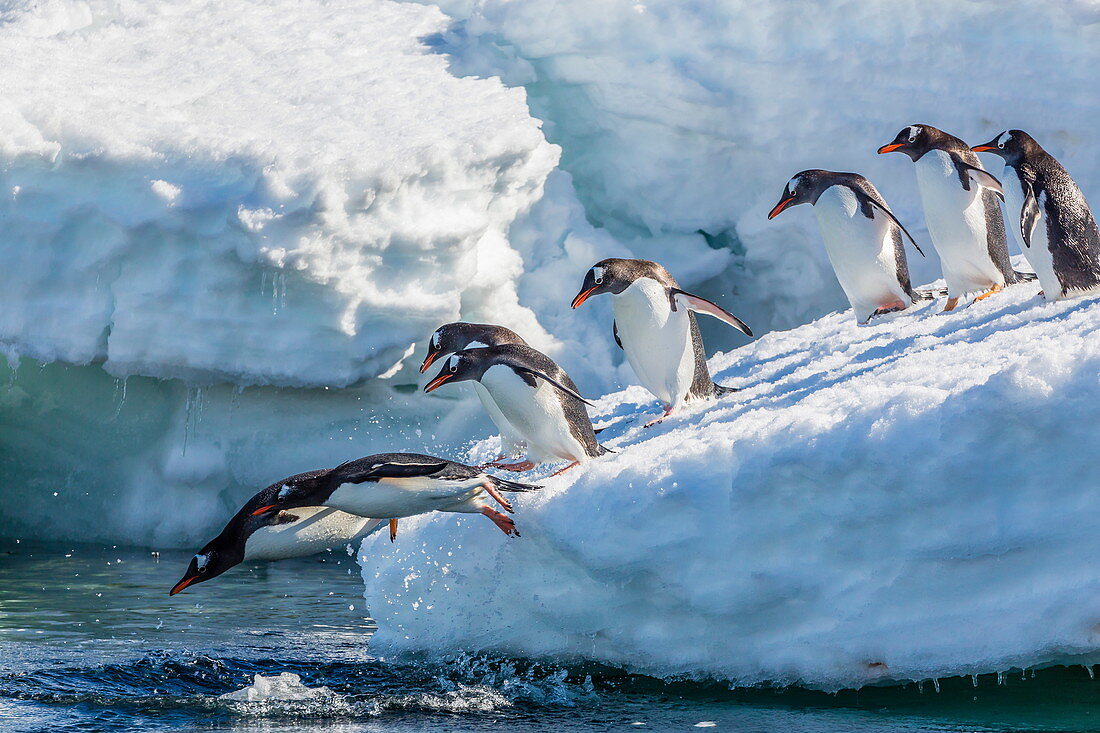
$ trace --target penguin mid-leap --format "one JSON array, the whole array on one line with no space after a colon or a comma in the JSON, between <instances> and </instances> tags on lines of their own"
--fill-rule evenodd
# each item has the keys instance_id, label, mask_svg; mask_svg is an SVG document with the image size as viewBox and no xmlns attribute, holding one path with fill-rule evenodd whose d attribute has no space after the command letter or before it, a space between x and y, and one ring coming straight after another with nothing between
<instances>
[{"instance_id":1,"label":"penguin mid-leap","mask_svg":"<svg viewBox=\"0 0 1100 733\"><path fill-rule=\"evenodd\" d=\"M1008 220L1021 249L1036 272L1046 298L1052 300L1100 292L1100 230L1088 204L1079 188L1061 164L1024 131L1008 129L987 143L973 147L974 151L998 154L1005 160L1004 183Z\"/></svg>"},{"instance_id":2,"label":"penguin mid-leap","mask_svg":"<svg viewBox=\"0 0 1100 733\"><path fill-rule=\"evenodd\" d=\"M615 338L642 385L663 403L664 415L647 423L646 428L666 418L684 402L721 396L738 390L713 383L708 369L701 335L694 313L705 313L725 322L752 338L752 330L737 317L708 300L681 290L676 281L662 265L648 260L609 258L596 263L586 274L580 291L570 305L575 309L593 295L612 293Z\"/></svg>"},{"instance_id":3,"label":"penguin mid-leap","mask_svg":"<svg viewBox=\"0 0 1100 733\"><path fill-rule=\"evenodd\" d=\"M789 181L780 200L767 216L772 219L791 206L807 203L813 205L829 260L860 324L866 324L872 316L903 310L924 297L912 288L902 238L903 233L923 256L916 242L892 212L875 187L862 175L814 169L800 172Z\"/></svg>"},{"instance_id":4,"label":"penguin mid-leap","mask_svg":"<svg viewBox=\"0 0 1100 733\"><path fill-rule=\"evenodd\" d=\"M192 559L183 577L170 592L172 596L193 584L209 580L246 561L271 561L311 555L365 537L384 524L386 520L363 517L319 505L299 507L293 510L266 513L262 516L253 516L255 510L273 503L284 485L313 480L327 471L312 471L287 478L262 490L249 500L227 524L221 533L201 549Z\"/></svg>"},{"instance_id":5,"label":"penguin mid-leap","mask_svg":"<svg viewBox=\"0 0 1100 733\"><path fill-rule=\"evenodd\" d=\"M918 185L928 230L940 258L949 296L944 311L952 311L966 293L982 291L975 300L980 300L998 292L1006 285L1018 281L1010 262L1004 224L997 197L1003 198L1003 190L996 178L983 169L977 157L964 141L929 125L915 124L901 130L892 142L879 148L878 153L903 152L915 162Z\"/></svg>"},{"instance_id":6,"label":"penguin mid-leap","mask_svg":"<svg viewBox=\"0 0 1100 733\"><path fill-rule=\"evenodd\" d=\"M539 490L540 486L509 481L485 473L479 468L427 455L407 453L386 453L373 455L346 462L328 471L291 477L284 482L273 500L254 509L252 515L261 516L272 512L306 506L325 506L360 516L390 519L391 540L396 536L396 519L431 512L480 513L492 520L505 534L518 536L514 522L491 506L490 498L511 514L513 508L500 492L525 492Z\"/></svg>"},{"instance_id":7,"label":"penguin mid-leap","mask_svg":"<svg viewBox=\"0 0 1100 733\"><path fill-rule=\"evenodd\" d=\"M511 344L527 345L526 341L512 330L498 325L455 322L440 326L433 334L429 342L428 351L420 368L422 374L439 358L466 349ZM473 387L486 412L499 431L501 446L500 455L486 466L496 465L506 458L518 458L523 455L526 445L518 431L510 425L486 388L475 379Z\"/></svg>"},{"instance_id":8,"label":"penguin mid-leap","mask_svg":"<svg viewBox=\"0 0 1100 733\"><path fill-rule=\"evenodd\" d=\"M585 405L591 405L578 392L572 380L552 359L532 348L515 343L497 346L464 350L449 356L437 376L425 386L424 391L430 392L447 383L471 380L480 381L511 426L517 429L528 445L528 459L514 464L496 464L501 468L514 471L528 471L538 463L560 459L570 461L569 465L551 475L556 475L609 451L598 443Z\"/></svg>"}]
</instances>

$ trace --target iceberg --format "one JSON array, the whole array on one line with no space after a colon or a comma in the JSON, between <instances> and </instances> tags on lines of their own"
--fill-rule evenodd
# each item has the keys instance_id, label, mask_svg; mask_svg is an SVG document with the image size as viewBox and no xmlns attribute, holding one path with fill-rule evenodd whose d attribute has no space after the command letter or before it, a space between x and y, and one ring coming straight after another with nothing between
<instances>
[{"instance_id":1,"label":"iceberg","mask_svg":"<svg viewBox=\"0 0 1100 733\"><path fill-rule=\"evenodd\" d=\"M641 427L657 405L639 386L600 399L593 420L607 427L600 439L618 452L546 481L544 491L515 502L523 538L509 541L474 521L430 517L408 522L395 545L366 540L360 556L369 608L380 628L371 643L376 653L464 651L571 661L594 660L643 674L719 678L740 685L794 683L829 689L875 682L970 674L1096 658L1100 582L1087 559L1099 550L1095 445L1100 406L1100 301L1044 303L1033 283L1019 285L956 314L938 315L930 304L857 327L848 313L834 313L796 329L772 332L752 344L710 360L715 379L744 391L684 410L651 429Z\"/></svg>"}]
</instances>

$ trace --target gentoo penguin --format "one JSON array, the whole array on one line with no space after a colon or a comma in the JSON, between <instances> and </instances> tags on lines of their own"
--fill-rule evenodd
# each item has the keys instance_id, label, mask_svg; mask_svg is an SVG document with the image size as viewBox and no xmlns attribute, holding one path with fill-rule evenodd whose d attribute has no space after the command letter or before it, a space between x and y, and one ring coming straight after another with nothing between
<instances>
[{"instance_id":1,"label":"gentoo penguin","mask_svg":"<svg viewBox=\"0 0 1100 733\"><path fill-rule=\"evenodd\" d=\"M800 172L789 181L780 200L767 216L772 219L791 206L807 203L813 205L829 260L860 324L866 324L871 317L904 309L923 298L912 288L902 238L903 233L923 256L920 247L892 212L875 187L864 177L858 174L813 169Z\"/></svg>"},{"instance_id":2,"label":"gentoo penguin","mask_svg":"<svg viewBox=\"0 0 1100 733\"><path fill-rule=\"evenodd\" d=\"M312 471L287 478L264 489L249 500L233 517L218 536L206 545L192 559L184 576L169 593L173 595L193 584L210 580L244 561L270 561L311 555L326 549L336 547L366 536L385 523L385 519L372 519L317 505L300 507L293 510L267 513L262 516L252 515L257 508L269 505L275 500L282 487L288 483L311 480L327 471Z\"/></svg>"},{"instance_id":3,"label":"gentoo penguin","mask_svg":"<svg viewBox=\"0 0 1100 733\"><path fill-rule=\"evenodd\" d=\"M998 154L1006 161L1003 176L1010 226L1028 260L1035 270L1046 298L1051 300L1100 292L1100 230L1083 194L1061 164L1024 131L1009 129L987 143L974 147L974 151Z\"/></svg>"},{"instance_id":4,"label":"gentoo penguin","mask_svg":"<svg viewBox=\"0 0 1100 733\"><path fill-rule=\"evenodd\" d=\"M422 374L439 358L464 349L511 344L527 345L526 341L512 330L498 325L455 322L440 326L433 334L429 342L428 351L420 369ZM506 458L519 458L527 448L518 431L510 425L486 388L479 381L472 381L473 387L486 412L499 431L501 446L500 455L486 466L497 465Z\"/></svg>"},{"instance_id":5,"label":"gentoo penguin","mask_svg":"<svg viewBox=\"0 0 1100 733\"><path fill-rule=\"evenodd\" d=\"M892 142L879 148L878 153L903 152L916 163L917 181L929 233L940 257L949 297L943 311L952 311L965 294L982 290L976 300L984 299L1018 280L1009 260L1004 224L997 198L1004 198L1000 181L983 169L977 157L964 141L929 125L913 124L900 131Z\"/></svg>"},{"instance_id":6,"label":"gentoo penguin","mask_svg":"<svg viewBox=\"0 0 1100 733\"><path fill-rule=\"evenodd\" d=\"M492 520L505 534L519 536L513 521L490 505L490 498L511 514L513 508L500 492L524 492L538 490L540 486L509 481L492 476L475 467L421 454L403 453L386 453L373 455L349 461L323 473L300 480L286 480L272 501L253 510L253 516L304 506L325 506L360 516L370 516L391 519L391 540L396 530L396 519L434 511L483 514Z\"/></svg>"},{"instance_id":7,"label":"gentoo penguin","mask_svg":"<svg viewBox=\"0 0 1100 733\"><path fill-rule=\"evenodd\" d=\"M705 313L723 321L751 337L752 330L737 317L708 300L681 290L676 281L661 264L647 260L610 258L596 263L586 274L580 291L570 305L574 309L596 294L611 293L614 313L614 335L641 384L663 403L664 412L662 416L646 424L646 428L666 418L684 402L721 396L737 390L713 383L708 368L701 336L694 313Z\"/></svg>"},{"instance_id":8,"label":"gentoo penguin","mask_svg":"<svg viewBox=\"0 0 1100 733\"><path fill-rule=\"evenodd\" d=\"M578 392L576 386L566 373L549 357L530 347L516 344L506 344L497 346L464 350L449 356L437 376L425 386L424 391L431 392L446 383L470 380L480 381L508 421L526 441L528 446L528 460L513 464L499 464L500 468L516 471L530 470L538 463L557 459L568 460L570 464L551 475L564 472L582 462L609 452L596 441L593 426L584 405L590 404Z\"/></svg>"}]
</instances>

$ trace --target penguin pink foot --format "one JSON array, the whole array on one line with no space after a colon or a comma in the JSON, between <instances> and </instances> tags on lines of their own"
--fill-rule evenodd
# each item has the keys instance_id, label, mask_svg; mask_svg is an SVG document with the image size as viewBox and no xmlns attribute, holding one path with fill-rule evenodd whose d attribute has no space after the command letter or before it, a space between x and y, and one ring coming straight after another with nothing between
<instances>
[{"instance_id":1,"label":"penguin pink foot","mask_svg":"<svg viewBox=\"0 0 1100 733\"><path fill-rule=\"evenodd\" d=\"M579 465L579 461L573 461L573 462L549 475L548 478L556 476L562 474L571 469Z\"/></svg>"},{"instance_id":2,"label":"penguin pink foot","mask_svg":"<svg viewBox=\"0 0 1100 733\"><path fill-rule=\"evenodd\" d=\"M506 535L518 537L520 536L512 519L490 507L482 507L481 513L493 521Z\"/></svg>"},{"instance_id":3,"label":"penguin pink foot","mask_svg":"<svg viewBox=\"0 0 1100 733\"><path fill-rule=\"evenodd\" d=\"M514 510L511 504L501 495L490 481L485 481L482 485L486 491L503 509L509 513L514 513Z\"/></svg>"},{"instance_id":4,"label":"penguin pink foot","mask_svg":"<svg viewBox=\"0 0 1100 733\"><path fill-rule=\"evenodd\" d=\"M504 470L515 472L522 472L530 470L534 468L536 464L528 460L511 464L499 463L491 464L495 467Z\"/></svg>"},{"instance_id":5,"label":"penguin pink foot","mask_svg":"<svg viewBox=\"0 0 1100 733\"><path fill-rule=\"evenodd\" d=\"M673 410L672 406L665 406L663 414L659 417L651 420L644 424L643 428L648 428L661 422L672 414Z\"/></svg>"},{"instance_id":6,"label":"penguin pink foot","mask_svg":"<svg viewBox=\"0 0 1100 733\"><path fill-rule=\"evenodd\" d=\"M891 313L905 310L906 304L899 299L878 308L872 313L872 317L885 315Z\"/></svg>"},{"instance_id":7,"label":"penguin pink foot","mask_svg":"<svg viewBox=\"0 0 1100 733\"><path fill-rule=\"evenodd\" d=\"M999 284L994 284L990 290L977 296L973 302L977 302L985 299L993 295L1002 291L1003 287Z\"/></svg>"}]
</instances>

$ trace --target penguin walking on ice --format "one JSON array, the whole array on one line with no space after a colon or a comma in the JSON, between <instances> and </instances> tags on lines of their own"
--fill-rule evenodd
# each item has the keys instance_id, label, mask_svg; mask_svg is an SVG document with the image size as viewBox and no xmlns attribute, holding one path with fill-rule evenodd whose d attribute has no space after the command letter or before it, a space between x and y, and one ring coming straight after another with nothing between
<instances>
[{"instance_id":1,"label":"penguin walking on ice","mask_svg":"<svg viewBox=\"0 0 1100 733\"><path fill-rule=\"evenodd\" d=\"M500 492L528 492L538 490L542 486L508 481L485 473L479 468L427 455L407 453L385 453L372 455L346 462L318 475L302 475L286 480L270 503L263 504L252 511L254 517L281 510L291 510L303 506L326 506L359 516L370 516L390 520L391 540L396 536L397 519L433 511L483 514L493 521L505 534L519 536L512 520L492 507L490 498L510 514L514 509Z\"/></svg>"},{"instance_id":2,"label":"penguin walking on ice","mask_svg":"<svg viewBox=\"0 0 1100 733\"><path fill-rule=\"evenodd\" d=\"M210 580L245 561L271 561L306 556L348 543L366 536L385 524L386 520L363 517L319 505L297 507L292 510L266 513L255 517L253 513L257 508L272 504L284 485L312 480L328 472L313 471L292 476L266 488L250 499L227 524L220 534L206 545L193 557L185 574L169 593L173 596L193 584Z\"/></svg>"},{"instance_id":3,"label":"penguin walking on ice","mask_svg":"<svg viewBox=\"0 0 1100 733\"><path fill-rule=\"evenodd\" d=\"M701 335L695 316L696 312L714 316L752 338L752 330L737 317L710 301L682 290L663 266L649 260L609 258L596 263L586 274L580 291L572 301L571 308L577 308L593 295L611 293L614 313L613 335L642 385L662 402L664 413L644 426L649 427L665 419L685 402L718 397L738 390L714 383L708 369Z\"/></svg>"},{"instance_id":4,"label":"penguin walking on ice","mask_svg":"<svg viewBox=\"0 0 1100 733\"><path fill-rule=\"evenodd\" d=\"M527 342L514 331L499 325L454 322L439 327L433 334L429 342L428 350L419 372L424 373L437 359L465 349L511 344L527 346ZM500 456L485 466L493 466L508 458L520 458L526 449L526 444L518 431L508 422L488 391L481 383L475 380L472 385L487 414L499 431L501 446Z\"/></svg>"},{"instance_id":5,"label":"penguin walking on ice","mask_svg":"<svg viewBox=\"0 0 1100 733\"><path fill-rule=\"evenodd\" d=\"M1007 130L987 143L971 148L976 152L987 152L1001 156L1005 163L1003 178L1009 224L1025 255L1037 274L1046 299L1051 300L1100 293L1100 230L1088 204L1079 188L1062 165L1028 134L1020 130Z\"/></svg>"},{"instance_id":6,"label":"penguin walking on ice","mask_svg":"<svg viewBox=\"0 0 1100 733\"><path fill-rule=\"evenodd\" d=\"M906 309L909 305L932 296L912 289L902 237L903 233L923 256L923 251L892 212L875 187L862 175L814 169L800 172L789 181L780 200L767 216L771 220L791 206L807 203L813 205L828 256L838 280L852 307L858 323L865 326L871 317Z\"/></svg>"},{"instance_id":7,"label":"penguin walking on ice","mask_svg":"<svg viewBox=\"0 0 1100 733\"><path fill-rule=\"evenodd\" d=\"M900 131L892 142L879 148L877 153L903 152L915 163L918 186L929 233L940 258L949 296L943 312L952 311L967 293L982 291L975 300L981 300L1002 290L1004 286L1019 281L1010 263L1004 224L997 198L1004 198L1002 186L997 179L982 168L979 160L964 141L932 126L915 123Z\"/></svg>"},{"instance_id":8,"label":"penguin walking on ice","mask_svg":"<svg viewBox=\"0 0 1100 733\"><path fill-rule=\"evenodd\" d=\"M556 475L610 451L597 442L593 426L584 405L592 405L581 396L572 380L552 359L531 347L515 344L506 344L498 346L463 350L450 355L437 375L423 389L428 393L447 383L474 380L484 386L511 426L516 429L528 445L528 459L514 464L497 463L498 468L515 471L527 471L539 463L554 460L568 460L570 464L551 475Z\"/></svg>"}]
</instances>

